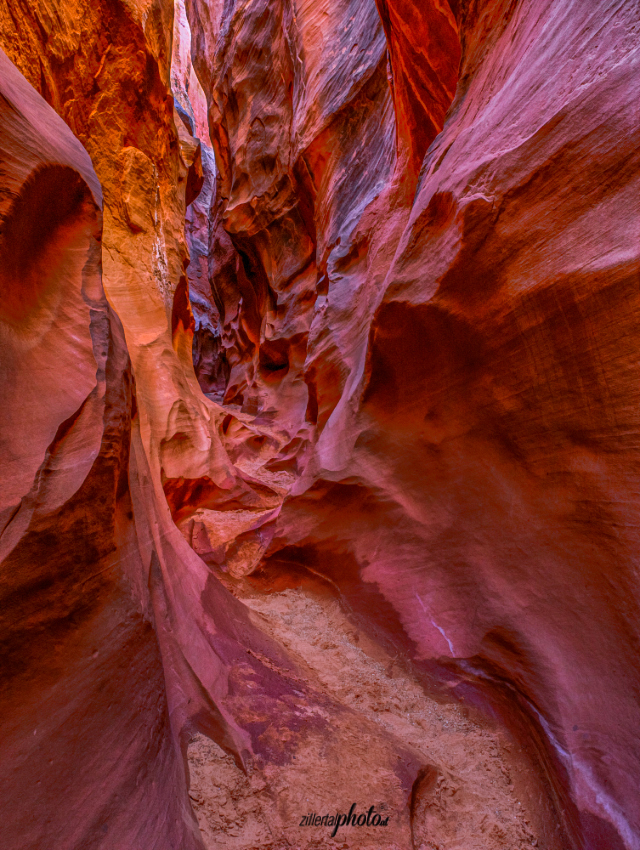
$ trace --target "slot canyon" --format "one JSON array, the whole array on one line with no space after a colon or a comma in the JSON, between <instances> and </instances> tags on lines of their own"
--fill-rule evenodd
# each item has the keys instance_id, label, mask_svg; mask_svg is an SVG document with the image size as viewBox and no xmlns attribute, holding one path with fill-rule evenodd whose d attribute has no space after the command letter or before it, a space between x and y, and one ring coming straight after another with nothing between
<instances>
[{"instance_id":1,"label":"slot canyon","mask_svg":"<svg viewBox=\"0 0 640 850\"><path fill-rule=\"evenodd\" d=\"M0 0L0 849L16 850L640 850L640 4L628 0Z\"/></svg>"}]
</instances>

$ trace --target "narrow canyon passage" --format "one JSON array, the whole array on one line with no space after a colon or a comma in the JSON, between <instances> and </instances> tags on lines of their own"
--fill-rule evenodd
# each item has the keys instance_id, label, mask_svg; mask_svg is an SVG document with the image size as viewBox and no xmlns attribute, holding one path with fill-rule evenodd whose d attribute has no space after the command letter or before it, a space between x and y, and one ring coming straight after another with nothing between
<instances>
[{"instance_id":1,"label":"narrow canyon passage","mask_svg":"<svg viewBox=\"0 0 640 850\"><path fill-rule=\"evenodd\" d=\"M522 850L640 850L640 357L640 6L631 0L0 0L0 847L4 850Z\"/></svg>"},{"instance_id":2,"label":"narrow canyon passage","mask_svg":"<svg viewBox=\"0 0 640 850\"><path fill-rule=\"evenodd\" d=\"M200 507L178 523L185 537L230 592L253 612L252 623L280 646L296 667L293 692L287 703L294 722L277 723L282 709L270 700L252 707L250 719L261 739L275 745L277 759L268 743L262 756L244 769L210 738L196 732L188 744L190 794L206 849L364 848L371 850L495 850L505 847L521 850L531 847L563 848L562 828L547 784L539 774L539 764L523 746L523 741L468 700L455 701L425 673L414 668L410 656L401 645L367 629L367 612L359 616L335 582L303 561L264 567L265 545L259 534L288 496L296 478L290 472L271 469L279 445L271 431L247 414L235 427L235 440L243 449L236 466L271 495L269 508L248 509L226 504L221 511ZM334 835L330 824L302 824L309 813L320 818L348 812L355 802L357 814L374 805L388 820L385 828L343 827ZM314 717L329 725L314 728ZM225 408L229 417L238 409ZM398 777L398 762L405 768ZM251 667L245 673L251 683Z\"/></svg>"}]
</instances>

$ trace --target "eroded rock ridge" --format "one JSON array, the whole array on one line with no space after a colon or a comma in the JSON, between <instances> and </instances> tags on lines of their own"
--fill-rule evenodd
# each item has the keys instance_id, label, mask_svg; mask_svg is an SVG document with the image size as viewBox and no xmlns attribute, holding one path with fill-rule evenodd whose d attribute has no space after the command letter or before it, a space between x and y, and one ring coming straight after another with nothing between
<instances>
[{"instance_id":1,"label":"eroded rock ridge","mask_svg":"<svg viewBox=\"0 0 640 850\"><path fill-rule=\"evenodd\" d=\"M9 848L108 848L289 847L323 838L296 829L310 795L329 812L335 791L351 804L363 787L395 812L388 847L632 850L640 847L638 532L640 197L640 9L631 0L422 0L150 0L94 3L0 2L0 298L2 487L0 572L2 846ZM209 775L221 777L214 801L205 795ZM349 663L368 673L346 687Z\"/></svg>"}]
</instances>

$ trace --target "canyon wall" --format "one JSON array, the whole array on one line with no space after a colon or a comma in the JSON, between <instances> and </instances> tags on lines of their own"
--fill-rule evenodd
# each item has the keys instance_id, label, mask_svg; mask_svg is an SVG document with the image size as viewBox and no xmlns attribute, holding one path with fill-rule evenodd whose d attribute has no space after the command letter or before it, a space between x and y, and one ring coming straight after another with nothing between
<instances>
[{"instance_id":1,"label":"canyon wall","mask_svg":"<svg viewBox=\"0 0 640 850\"><path fill-rule=\"evenodd\" d=\"M187 796L186 745L196 731L204 732L252 776L261 774L288 815L327 771L345 799L357 793L363 773L406 814L398 835L415 842L414 812L426 806L429 775L413 750L328 697L228 588L270 589L308 583L333 589L364 638L407 663L426 691L506 729L526 754L544 847L596 850L640 848L638 653L638 285L640 281L639 10L630 0L450 0L275 0L155 0L52 4L47 0L0 0L0 210L0 262L2 359L1 722L2 845L8 848L197 848L202 844Z\"/></svg>"},{"instance_id":2,"label":"canyon wall","mask_svg":"<svg viewBox=\"0 0 640 850\"><path fill-rule=\"evenodd\" d=\"M640 212L638 198L638 9L633 3L465 2L446 4L402 2L274 3L252 0L216 6L189 0L194 63L207 96L220 185L211 238L212 257L226 251L224 268L213 263L211 280L230 376L224 401L286 431L289 442L267 458L266 467L290 472L292 482L257 574L274 577L312 569L336 583L369 628L403 644L418 666L464 700L490 700L508 723L527 729L572 847L639 847L638 768L638 482L637 360Z\"/></svg>"},{"instance_id":3,"label":"canyon wall","mask_svg":"<svg viewBox=\"0 0 640 850\"><path fill-rule=\"evenodd\" d=\"M229 462L217 432L224 414L201 394L192 366L193 320L187 296L185 210L203 183L199 142L188 131L170 92L173 7L169 3L123 4L115 2L96 5L0 4L2 59L2 286L3 290L2 531L2 846L9 848L191 848L202 844L187 794L186 741L194 728L207 732L242 764L250 758L251 738L235 719L228 674L236 667L265 687L276 675L259 660L268 649L239 604L212 577L172 522L164 488L189 491L193 480L230 497L261 500Z\"/></svg>"},{"instance_id":4,"label":"canyon wall","mask_svg":"<svg viewBox=\"0 0 640 850\"><path fill-rule=\"evenodd\" d=\"M185 819L193 824L185 789L185 774L172 739L161 653L155 633L128 485L132 377L122 329L104 293L101 276L102 192L88 155L63 122L0 52L2 210L1 220L2 352L2 660L0 780L3 800L0 832L2 847L130 846L132 836L145 836L144 846L197 846L194 827L185 833Z\"/></svg>"}]
</instances>

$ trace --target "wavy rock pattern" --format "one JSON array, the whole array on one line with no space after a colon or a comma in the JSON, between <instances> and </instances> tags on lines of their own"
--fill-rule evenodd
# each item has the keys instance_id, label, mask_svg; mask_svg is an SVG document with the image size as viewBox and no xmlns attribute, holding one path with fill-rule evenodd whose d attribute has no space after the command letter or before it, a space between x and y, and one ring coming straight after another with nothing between
<instances>
[{"instance_id":1,"label":"wavy rock pattern","mask_svg":"<svg viewBox=\"0 0 640 850\"><path fill-rule=\"evenodd\" d=\"M194 848L198 842L175 825L189 816L183 768L172 741L161 654L156 637L132 515L132 495L128 482L131 394L130 365L120 324L104 295L101 277L102 193L88 155L63 122L16 71L4 54L0 54L1 131L0 284L2 288L2 448L1 625L2 657L1 726L2 846L50 848L92 846L126 847L135 835L145 836L148 847L181 841Z\"/></svg>"},{"instance_id":2,"label":"wavy rock pattern","mask_svg":"<svg viewBox=\"0 0 640 850\"><path fill-rule=\"evenodd\" d=\"M386 847L632 850L640 847L638 709L638 285L640 274L638 6L629 0L420 0L161 0L78 2L0 0L0 222L1 445L0 634L1 843L10 850L239 847L332 846L295 826L302 807L363 798L363 785L395 813ZM381 848L380 837L362 834L347 846ZM187 747L191 758L191 793L202 835L188 799Z\"/></svg>"},{"instance_id":3,"label":"wavy rock pattern","mask_svg":"<svg viewBox=\"0 0 640 850\"><path fill-rule=\"evenodd\" d=\"M571 846L638 847L638 707L632 692L637 670L635 439L638 253L638 11L632 4L477 3L427 4L392 2L368 3L266 5L258 1L230 4L213 21L195 0L190 5L198 72L209 97L223 205L216 214L255 288L250 302L238 277L233 297L218 294L229 359L235 358L226 398L286 428L291 442L268 463L295 475L260 570L274 576L310 567L334 581L368 625L400 640L418 665L466 699L491 699L508 723L528 730L529 744L551 779L557 812ZM304 360L287 358L309 274L313 284ZM289 386L302 379L309 390L305 417L292 429ZM241 296L241 318L227 322L225 310ZM276 403L266 380L281 383Z\"/></svg>"}]
</instances>

